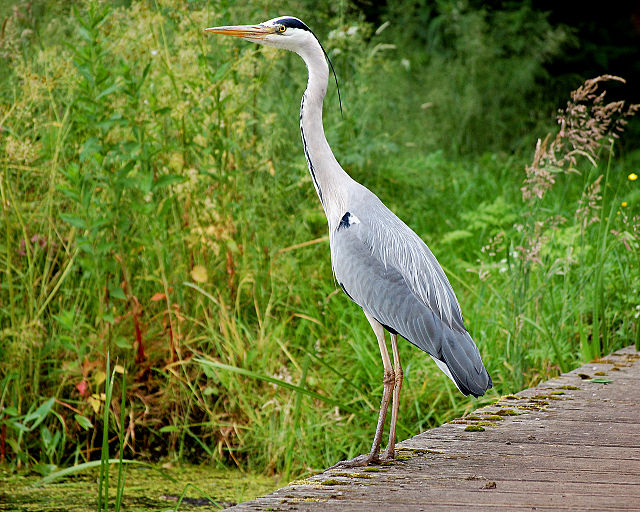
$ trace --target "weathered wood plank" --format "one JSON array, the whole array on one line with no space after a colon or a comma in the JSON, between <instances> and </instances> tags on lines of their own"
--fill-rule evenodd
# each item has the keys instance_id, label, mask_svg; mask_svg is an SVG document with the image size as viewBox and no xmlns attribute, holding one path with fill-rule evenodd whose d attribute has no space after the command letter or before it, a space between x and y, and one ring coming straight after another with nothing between
<instances>
[{"instance_id":1,"label":"weathered wood plank","mask_svg":"<svg viewBox=\"0 0 640 512\"><path fill-rule=\"evenodd\" d=\"M603 511L626 510L640 512L640 354L630 346L598 362L594 362L530 389L504 397L495 404L481 408L464 417L400 443L397 461L390 465L348 470L330 470L306 480L296 482L267 496L231 508L236 512L260 510L367 511L379 506L380 510L425 511L499 510L510 511ZM483 422L485 430L472 432L463 429ZM589 382L592 378L611 379L609 383Z\"/></svg>"},{"instance_id":2,"label":"weathered wood plank","mask_svg":"<svg viewBox=\"0 0 640 512\"><path fill-rule=\"evenodd\" d=\"M445 456L454 443L455 453L461 453L485 455L519 455L536 451L543 451L545 456L553 457L562 456L574 458L599 459L611 459L617 461L623 461L627 460L636 461L640 460L640 448L631 448L625 447L621 454L620 446L609 447L590 444L582 445L572 445L552 443L540 443L536 441L512 441L503 438L497 441L488 440L482 443L467 439L462 439L446 441L433 439L430 445L432 450L442 452L434 454L430 453L424 456L431 456L435 458L439 456ZM407 448L413 446L405 442L403 446Z\"/></svg>"}]
</instances>

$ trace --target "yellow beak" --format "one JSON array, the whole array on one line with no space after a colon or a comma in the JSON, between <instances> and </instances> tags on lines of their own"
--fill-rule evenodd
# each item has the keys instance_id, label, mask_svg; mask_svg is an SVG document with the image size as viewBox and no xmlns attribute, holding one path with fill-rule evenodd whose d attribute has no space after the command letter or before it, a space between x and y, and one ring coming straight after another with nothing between
<instances>
[{"instance_id":1,"label":"yellow beak","mask_svg":"<svg viewBox=\"0 0 640 512\"><path fill-rule=\"evenodd\" d=\"M204 30L211 33L243 38L248 39L261 39L270 34L275 33L275 28L262 25L241 25L237 26L226 26L206 28Z\"/></svg>"}]
</instances>

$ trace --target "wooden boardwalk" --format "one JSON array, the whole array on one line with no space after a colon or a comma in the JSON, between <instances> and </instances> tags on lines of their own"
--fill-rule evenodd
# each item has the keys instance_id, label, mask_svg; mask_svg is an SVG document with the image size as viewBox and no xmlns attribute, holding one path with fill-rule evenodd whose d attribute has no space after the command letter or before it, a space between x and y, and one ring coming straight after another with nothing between
<instances>
[{"instance_id":1,"label":"wooden boardwalk","mask_svg":"<svg viewBox=\"0 0 640 512\"><path fill-rule=\"evenodd\" d=\"M346 470L330 470L306 480L297 481L271 494L236 506L232 511L404 511L574 511L640 511L640 353L629 346L596 363L591 363L533 388L501 398L496 404L479 409L467 416L426 432L400 443L398 460L390 465Z\"/></svg>"}]
</instances>

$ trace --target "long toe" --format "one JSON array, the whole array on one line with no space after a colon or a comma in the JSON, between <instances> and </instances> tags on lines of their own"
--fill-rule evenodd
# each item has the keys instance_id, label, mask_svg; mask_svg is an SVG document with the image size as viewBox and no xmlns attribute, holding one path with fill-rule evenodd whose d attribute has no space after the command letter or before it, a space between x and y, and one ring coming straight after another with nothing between
<instances>
[{"instance_id":1,"label":"long toe","mask_svg":"<svg viewBox=\"0 0 640 512\"><path fill-rule=\"evenodd\" d=\"M371 454L365 454L356 457L352 459L341 461L327 469L347 468L356 467L362 467L366 466L372 462L376 463L380 460L378 456L374 456Z\"/></svg>"}]
</instances>

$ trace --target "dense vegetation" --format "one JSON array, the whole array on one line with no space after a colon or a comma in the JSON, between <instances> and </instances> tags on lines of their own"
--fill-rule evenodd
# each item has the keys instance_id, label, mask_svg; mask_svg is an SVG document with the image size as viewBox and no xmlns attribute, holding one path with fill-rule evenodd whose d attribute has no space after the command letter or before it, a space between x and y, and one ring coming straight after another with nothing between
<instances>
[{"instance_id":1,"label":"dense vegetation","mask_svg":"<svg viewBox=\"0 0 640 512\"><path fill-rule=\"evenodd\" d=\"M15 469L33 467L42 472L119 453L131 459L201 460L290 475L304 473L368 449L382 387L378 348L364 316L337 288L330 268L325 218L312 186L300 146L297 109L306 78L303 62L295 55L202 34L203 26L260 21L289 11L306 20L322 40L342 80L343 115L333 86L325 103L326 134L340 162L353 177L372 189L428 242L448 274L496 387L480 403L529 385L639 339L640 151L616 138L635 107L600 96L605 87L621 85L614 77L589 82L572 96L555 124L555 105L544 97L550 80L544 65L571 41L571 33L527 6L488 12L445 0L432 8L408 2L388 14L389 23L373 24L348 3L289 1L276 13L268 3L143 1L117 7L91 0L67 4L42 0L0 10L0 191L2 207L0 246L0 456ZM403 342L405 376L398 437L405 438L477 406L477 402L463 397L425 355Z\"/></svg>"}]
</instances>

